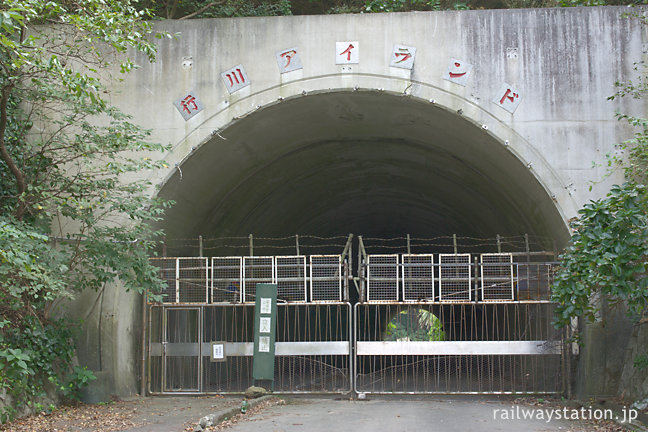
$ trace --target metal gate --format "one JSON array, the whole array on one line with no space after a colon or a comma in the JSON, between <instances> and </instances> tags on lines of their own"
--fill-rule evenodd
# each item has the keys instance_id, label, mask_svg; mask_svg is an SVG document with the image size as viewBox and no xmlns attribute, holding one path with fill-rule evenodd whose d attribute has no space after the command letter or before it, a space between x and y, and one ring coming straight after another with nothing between
<instances>
[{"instance_id":1,"label":"metal gate","mask_svg":"<svg viewBox=\"0 0 648 432\"><path fill-rule=\"evenodd\" d=\"M551 323L555 306L550 300L554 262L532 262L528 254L499 253L478 254L437 254L365 255L362 261L361 278L367 301L354 305L355 377L354 390L359 393L422 394L426 393L505 394L562 393L564 388L563 375L564 360L562 332L554 329Z\"/></svg>"},{"instance_id":2,"label":"metal gate","mask_svg":"<svg viewBox=\"0 0 648 432\"><path fill-rule=\"evenodd\" d=\"M348 269L340 255L309 256L307 272L306 256L183 258L167 258L153 259L169 286L163 293L163 303L149 305L148 389L151 394L178 394L241 393L253 384L252 367L255 292L257 283L268 282L278 284L278 307L274 391L286 393L349 393L352 389L352 306L342 298L348 290ZM210 349L212 342L224 343L225 361L211 362ZM194 304L178 301L193 298Z\"/></svg>"},{"instance_id":3,"label":"metal gate","mask_svg":"<svg viewBox=\"0 0 648 432\"><path fill-rule=\"evenodd\" d=\"M356 376L355 391L359 393L397 393L402 394L441 393L445 394L458 393L468 394L483 393L556 393L562 390L561 374L562 342L555 335L550 323L552 303L526 303L492 304L441 304L419 303L355 304Z\"/></svg>"},{"instance_id":4,"label":"metal gate","mask_svg":"<svg viewBox=\"0 0 648 432\"><path fill-rule=\"evenodd\" d=\"M566 358L562 334L551 326L554 304L549 300L554 264L550 262L535 262L515 254L492 253L484 254L402 254L361 256L358 277L352 278L344 255L184 258L154 258L168 284L161 303L149 305L147 377L150 394L178 394L240 393L253 384L252 369L255 283L278 283L278 315L274 391L285 393L463 393L561 393L564 388L563 378ZM225 361L212 363L209 355L212 342L224 343ZM356 285L358 302L350 303L349 283Z\"/></svg>"}]
</instances>

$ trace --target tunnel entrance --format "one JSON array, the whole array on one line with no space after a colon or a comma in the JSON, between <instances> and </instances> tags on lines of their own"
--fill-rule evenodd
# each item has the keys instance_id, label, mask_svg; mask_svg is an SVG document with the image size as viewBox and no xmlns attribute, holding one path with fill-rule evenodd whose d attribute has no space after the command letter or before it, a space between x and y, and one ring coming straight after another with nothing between
<instances>
[{"instance_id":1,"label":"tunnel entrance","mask_svg":"<svg viewBox=\"0 0 648 432\"><path fill-rule=\"evenodd\" d=\"M419 254L407 253L369 254L362 248L363 240L353 243L351 235L342 255L308 255L180 257L153 258L167 284L160 303L149 303L149 390L152 394L183 393L239 393L252 384L252 354L254 350L254 307L257 283L275 283L279 308L274 391L286 393L454 393L562 393L565 356L562 334L550 325L554 306L550 298L555 262L551 261L552 252L501 252ZM216 342L224 344L225 361L210 362L210 345ZM354 243L361 248L356 272L349 266Z\"/></svg>"},{"instance_id":2,"label":"tunnel entrance","mask_svg":"<svg viewBox=\"0 0 648 432\"><path fill-rule=\"evenodd\" d=\"M161 188L159 195L177 202L160 224L167 234L164 257L155 261L168 284L161 304L150 304L148 348L149 391L153 394L184 392L214 393L241 392L250 384L254 283L278 282L280 303L275 390L287 392L430 393L549 393L562 391L563 338L551 326L550 289L555 251L569 236L559 208L536 174L509 146L477 122L424 99L375 91L326 91L280 101L234 121L189 155ZM386 341L388 326L396 317L436 316L437 340L413 340L412 335ZM206 355L213 340L226 341L229 361L213 364ZM348 231L365 235L349 247Z\"/></svg>"},{"instance_id":3,"label":"tunnel entrance","mask_svg":"<svg viewBox=\"0 0 648 432\"><path fill-rule=\"evenodd\" d=\"M557 204L543 185L535 166L520 158L508 141L514 135L498 138L477 121L426 100L376 91L327 91L283 100L234 120L223 130L213 132L211 138L189 154L162 186L159 195L176 202L158 226L164 229L168 239L239 237L253 233L259 237L280 238L299 233L322 237L332 237L347 233L363 234L367 238L397 238L409 232L423 239L457 235L473 238L487 238L519 236L525 233L540 242L543 250L553 250L554 242L560 247L570 236ZM180 256L196 253L178 242L170 253ZM212 253L218 256L232 251L214 249Z\"/></svg>"}]
</instances>

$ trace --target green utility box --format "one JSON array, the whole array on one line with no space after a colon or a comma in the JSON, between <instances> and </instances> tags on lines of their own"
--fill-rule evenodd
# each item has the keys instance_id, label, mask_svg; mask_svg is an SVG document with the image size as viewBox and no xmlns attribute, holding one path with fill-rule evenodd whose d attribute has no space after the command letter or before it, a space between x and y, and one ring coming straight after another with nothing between
<instances>
[{"instance_id":1,"label":"green utility box","mask_svg":"<svg viewBox=\"0 0 648 432\"><path fill-rule=\"evenodd\" d=\"M256 284L256 290L254 340L253 375L254 381L271 381L273 388L274 382L275 345L276 335L277 307L277 284Z\"/></svg>"}]
</instances>

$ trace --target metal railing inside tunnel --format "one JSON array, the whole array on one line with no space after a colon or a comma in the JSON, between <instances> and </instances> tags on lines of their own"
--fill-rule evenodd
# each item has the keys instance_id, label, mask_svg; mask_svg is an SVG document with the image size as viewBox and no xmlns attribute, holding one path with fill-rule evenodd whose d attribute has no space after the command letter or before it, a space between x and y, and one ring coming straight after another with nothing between
<instances>
[{"instance_id":1,"label":"metal railing inside tunnel","mask_svg":"<svg viewBox=\"0 0 648 432\"><path fill-rule=\"evenodd\" d=\"M369 246L359 237L355 267L351 235L335 254L304 254L303 244L291 245L297 254L272 254L272 249L249 245L248 255L151 258L167 285L162 292L162 302L149 302L147 360L149 392L153 394L182 393L239 393L252 384L253 320L256 283L277 283L279 311L274 391L288 393L350 393L554 393L562 391L566 357L562 334L550 327L552 314L551 289L555 267L553 252L531 252L527 238L522 251L505 251L503 239L489 245L464 251L455 237L450 244L429 253L408 243L395 248L388 242ZM227 361L210 362L210 343L222 341Z\"/></svg>"},{"instance_id":2,"label":"metal railing inside tunnel","mask_svg":"<svg viewBox=\"0 0 648 432\"><path fill-rule=\"evenodd\" d=\"M152 262L158 267L160 276L168 284L162 291L162 303L188 304L235 303L250 303L255 301L256 283L276 283L279 302L292 303L350 301L350 283L357 288L357 301L380 302L464 302L549 301L556 262L519 262L512 253L476 254L473 261L471 254L414 254L368 255L362 260L358 277L350 275L349 263L339 255L238 257L191 258L183 257L151 258Z\"/></svg>"}]
</instances>

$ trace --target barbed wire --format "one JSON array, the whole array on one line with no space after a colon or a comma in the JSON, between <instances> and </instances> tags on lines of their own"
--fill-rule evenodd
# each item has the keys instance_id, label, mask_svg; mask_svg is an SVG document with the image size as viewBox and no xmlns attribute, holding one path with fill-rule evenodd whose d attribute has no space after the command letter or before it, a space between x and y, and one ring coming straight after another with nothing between
<instances>
[{"instance_id":1,"label":"barbed wire","mask_svg":"<svg viewBox=\"0 0 648 432\"><path fill-rule=\"evenodd\" d=\"M330 249L344 249L349 243L349 235L325 236L307 234L297 235L276 237L234 236L212 237L186 239L188 238L166 239L161 249L167 255L176 255L206 253L210 255L219 255L218 251L246 255L248 250L251 255L265 254L276 255L273 251L279 252L293 250L301 255L310 251ZM468 253L473 249L483 248L489 251L516 252L534 251L552 249L553 239L544 236L532 235L517 235L490 237L444 235L433 237L402 236L385 238L379 237L362 237L362 245L365 251L378 251L407 253L429 253L423 248L431 248L438 252L444 250ZM354 239L352 250L361 245Z\"/></svg>"}]
</instances>

